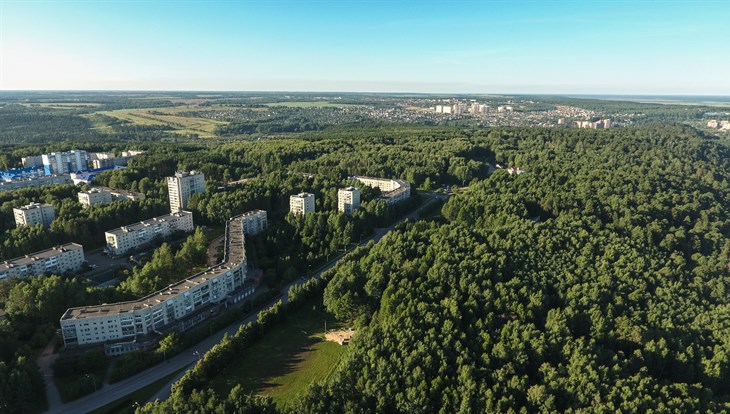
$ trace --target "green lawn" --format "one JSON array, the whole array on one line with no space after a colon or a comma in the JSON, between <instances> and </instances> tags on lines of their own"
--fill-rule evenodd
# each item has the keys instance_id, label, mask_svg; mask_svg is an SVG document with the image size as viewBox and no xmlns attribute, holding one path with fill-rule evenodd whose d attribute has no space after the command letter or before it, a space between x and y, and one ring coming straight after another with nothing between
<instances>
[{"instance_id":1,"label":"green lawn","mask_svg":"<svg viewBox=\"0 0 730 414\"><path fill-rule=\"evenodd\" d=\"M277 405L282 407L303 394L311 383L324 379L330 374L343 354L347 351L348 347L324 340L324 321L326 316L328 330L341 327L333 318L320 310L314 311L309 307L289 316L286 322L268 332L263 339L250 348L236 361L212 381L211 386L221 395L226 395L237 384L241 384L245 391L272 396Z\"/></svg>"}]
</instances>

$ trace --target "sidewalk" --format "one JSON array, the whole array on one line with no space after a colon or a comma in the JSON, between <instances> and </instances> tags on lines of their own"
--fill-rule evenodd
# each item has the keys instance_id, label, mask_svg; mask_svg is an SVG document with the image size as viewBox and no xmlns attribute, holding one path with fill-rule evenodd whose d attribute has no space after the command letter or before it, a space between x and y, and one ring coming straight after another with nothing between
<instances>
[{"instance_id":1,"label":"sidewalk","mask_svg":"<svg viewBox=\"0 0 730 414\"><path fill-rule=\"evenodd\" d=\"M45 385L46 396L49 407L54 407L62 404L60 394L53 379L53 364L59 355L54 352L56 341L55 336L46 346L41 353L37 360Z\"/></svg>"}]
</instances>

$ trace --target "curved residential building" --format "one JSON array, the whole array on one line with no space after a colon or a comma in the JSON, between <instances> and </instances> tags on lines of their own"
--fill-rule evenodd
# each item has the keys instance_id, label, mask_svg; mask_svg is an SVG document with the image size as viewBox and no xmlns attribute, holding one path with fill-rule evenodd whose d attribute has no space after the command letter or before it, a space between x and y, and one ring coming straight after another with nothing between
<instances>
[{"instance_id":1,"label":"curved residential building","mask_svg":"<svg viewBox=\"0 0 730 414\"><path fill-rule=\"evenodd\" d=\"M61 318L60 323L65 345L81 345L106 343L106 353L110 355L119 355L132 350L146 347L144 338L173 329L180 331L188 329L207 317L213 306L225 302L241 288L246 280L247 266L244 241L245 221L252 216L248 213L230 219L226 225L224 258L222 263L180 281L140 299L134 301L73 308L68 309Z\"/></svg>"}]
</instances>

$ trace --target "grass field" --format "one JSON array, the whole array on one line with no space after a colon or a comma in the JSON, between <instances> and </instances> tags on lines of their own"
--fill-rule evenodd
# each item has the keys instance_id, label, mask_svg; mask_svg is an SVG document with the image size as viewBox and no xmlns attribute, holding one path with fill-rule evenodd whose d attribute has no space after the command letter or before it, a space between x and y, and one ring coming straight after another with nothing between
<instances>
[{"instance_id":1,"label":"grass field","mask_svg":"<svg viewBox=\"0 0 730 414\"><path fill-rule=\"evenodd\" d=\"M269 103L265 105L272 107L283 107L302 108L331 107L340 108L352 106L357 106L353 104L348 104L336 103L325 101L304 101L302 102L287 102Z\"/></svg>"},{"instance_id":2,"label":"grass field","mask_svg":"<svg viewBox=\"0 0 730 414\"><path fill-rule=\"evenodd\" d=\"M204 118L184 116L178 114L189 111L212 111L221 109L223 108L212 107L200 108L196 106L180 106L182 107L161 108L127 109L99 112L102 114L130 121L138 125L166 125L175 129L178 133L185 134L197 134L202 137L213 137L215 129L219 126L227 124L227 122Z\"/></svg>"},{"instance_id":3,"label":"grass field","mask_svg":"<svg viewBox=\"0 0 730 414\"><path fill-rule=\"evenodd\" d=\"M324 340L324 321L326 317L328 330L342 327L332 317L319 310L304 309L294 315L290 315L285 323L274 328L266 334L264 338L246 351L240 358L214 379L211 385L221 395L226 395L237 384L241 384L246 392L268 395L272 397L278 406L283 407L303 394L309 385L316 381L324 379L332 372L337 363L348 348L335 343Z\"/></svg>"}]
</instances>

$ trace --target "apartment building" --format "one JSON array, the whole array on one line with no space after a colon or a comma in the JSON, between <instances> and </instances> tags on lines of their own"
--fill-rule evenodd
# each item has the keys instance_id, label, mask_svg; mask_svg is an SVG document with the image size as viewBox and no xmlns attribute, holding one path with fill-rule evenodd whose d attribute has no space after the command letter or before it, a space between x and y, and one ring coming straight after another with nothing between
<instances>
[{"instance_id":1,"label":"apartment building","mask_svg":"<svg viewBox=\"0 0 730 414\"><path fill-rule=\"evenodd\" d=\"M0 191L7 191L21 188L38 187L48 185L73 184L68 174L62 175L54 175L29 178L16 179L9 181L0 181Z\"/></svg>"},{"instance_id":2,"label":"apartment building","mask_svg":"<svg viewBox=\"0 0 730 414\"><path fill-rule=\"evenodd\" d=\"M16 226L29 226L38 224L42 224L45 227L49 227L51 223L55 218L55 212L53 207L49 204L32 203L28 205L13 209Z\"/></svg>"},{"instance_id":3,"label":"apartment building","mask_svg":"<svg viewBox=\"0 0 730 414\"><path fill-rule=\"evenodd\" d=\"M184 331L195 325L208 316L213 308L225 302L232 302L252 293L252 289L246 284L247 264L244 241L244 217L251 217L244 214L230 219L226 224L224 258L222 263L171 285L140 299L133 301L68 309L60 319L61 330L66 346L97 344L104 343L106 355L118 355L148 346L152 341L148 338L170 330Z\"/></svg>"},{"instance_id":4,"label":"apartment building","mask_svg":"<svg viewBox=\"0 0 730 414\"><path fill-rule=\"evenodd\" d=\"M268 224L267 217L267 212L263 210L254 210L243 214L240 216L243 223L243 231L245 234L254 235L259 233L263 231L267 228Z\"/></svg>"},{"instance_id":5,"label":"apartment building","mask_svg":"<svg viewBox=\"0 0 730 414\"><path fill-rule=\"evenodd\" d=\"M44 154L42 156L43 167L46 175L69 173L88 169L88 155L86 151L82 150L73 150L73 151Z\"/></svg>"},{"instance_id":6,"label":"apartment building","mask_svg":"<svg viewBox=\"0 0 730 414\"><path fill-rule=\"evenodd\" d=\"M397 203L407 199L410 197L410 184L406 181L395 179L378 178L361 176L357 176L350 178L358 181L367 186L379 188L382 194L381 197L386 203L391 204Z\"/></svg>"},{"instance_id":7,"label":"apartment building","mask_svg":"<svg viewBox=\"0 0 730 414\"><path fill-rule=\"evenodd\" d=\"M160 236L165 237L177 231L190 232L194 231L193 216L191 212L184 211L180 211L125 226L105 232L105 237L109 254L114 255L121 255L129 251L152 241L155 237Z\"/></svg>"},{"instance_id":8,"label":"apartment building","mask_svg":"<svg viewBox=\"0 0 730 414\"><path fill-rule=\"evenodd\" d=\"M24 278L49 273L61 274L67 271L75 271L79 269L85 260L82 244L69 243L13 259L0 262L0 282L6 278L17 277Z\"/></svg>"},{"instance_id":9,"label":"apartment building","mask_svg":"<svg viewBox=\"0 0 730 414\"><path fill-rule=\"evenodd\" d=\"M167 181L169 197L171 212L176 212L187 209L187 204L189 199L193 194L205 192L205 180L203 172L193 171L187 172L177 173L172 177L168 177Z\"/></svg>"},{"instance_id":10,"label":"apartment building","mask_svg":"<svg viewBox=\"0 0 730 414\"><path fill-rule=\"evenodd\" d=\"M119 190L103 187L95 187L88 191L81 192L78 194L79 202L86 207L98 204L105 204L117 201L139 201L145 199L145 195L142 193L123 190Z\"/></svg>"},{"instance_id":11,"label":"apartment building","mask_svg":"<svg viewBox=\"0 0 730 414\"><path fill-rule=\"evenodd\" d=\"M352 215L354 211L360 206L360 192L358 188L350 186L342 189L338 189L338 211L345 213L347 215Z\"/></svg>"},{"instance_id":12,"label":"apartment building","mask_svg":"<svg viewBox=\"0 0 730 414\"><path fill-rule=\"evenodd\" d=\"M315 198L314 194L303 192L298 194L290 196L290 213L297 215L303 215L315 212Z\"/></svg>"},{"instance_id":13,"label":"apartment building","mask_svg":"<svg viewBox=\"0 0 730 414\"><path fill-rule=\"evenodd\" d=\"M81 204L85 207L90 207L94 205L103 204L107 204L112 202L112 197L111 192L98 188L94 188L88 191L83 191L78 193L78 199Z\"/></svg>"}]
</instances>

